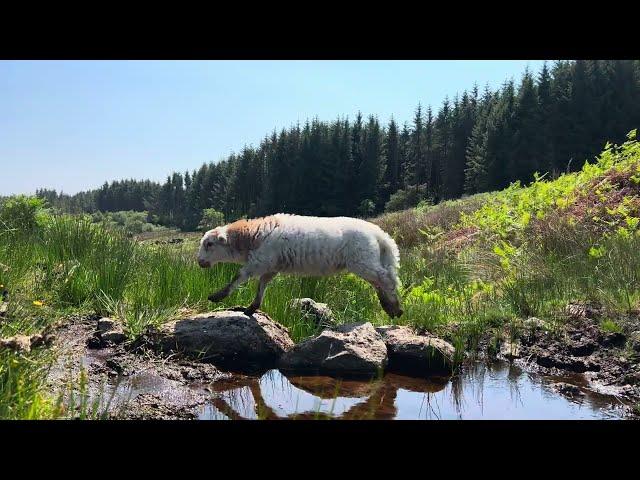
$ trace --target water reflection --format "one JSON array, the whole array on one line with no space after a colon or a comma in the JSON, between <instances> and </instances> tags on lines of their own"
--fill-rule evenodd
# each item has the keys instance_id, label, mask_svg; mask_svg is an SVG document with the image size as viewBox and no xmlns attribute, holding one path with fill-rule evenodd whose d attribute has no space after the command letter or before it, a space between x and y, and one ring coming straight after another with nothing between
<instances>
[{"instance_id":1,"label":"water reflection","mask_svg":"<svg viewBox=\"0 0 640 480\"><path fill-rule=\"evenodd\" d=\"M319 376L286 376L277 370L271 370L259 378L245 377L214 385L210 404L202 412L199 418L262 419L315 419L330 418L353 419L581 419L618 418L623 414L618 400L586 391L584 395L573 398L561 396L550 388L550 379L526 373L505 361L491 364L475 364L451 379L435 378L424 379L392 374L366 382Z\"/></svg>"}]
</instances>

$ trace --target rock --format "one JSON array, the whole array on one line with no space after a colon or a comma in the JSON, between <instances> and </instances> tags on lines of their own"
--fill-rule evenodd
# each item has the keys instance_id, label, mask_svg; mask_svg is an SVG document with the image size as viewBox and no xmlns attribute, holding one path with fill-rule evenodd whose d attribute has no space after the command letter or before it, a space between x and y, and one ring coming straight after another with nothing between
<instances>
[{"instance_id":1,"label":"rock","mask_svg":"<svg viewBox=\"0 0 640 480\"><path fill-rule=\"evenodd\" d=\"M1 339L0 340L0 348L10 349L21 353L26 353L30 352L31 348L31 337L26 335L17 335Z\"/></svg>"},{"instance_id":2,"label":"rock","mask_svg":"<svg viewBox=\"0 0 640 480\"><path fill-rule=\"evenodd\" d=\"M549 324L545 321L536 317L528 317L523 323L524 327L530 330L549 330L550 328Z\"/></svg>"},{"instance_id":3,"label":"rock","mask_svg":"<svg viewBox=\"0 0 640 480\"><path fill-rule=\"evenodd\" d=\"M257 311L250 317L241 312L233 311L220 311L196 315L166 323L158 329L150 329L147 334L146 342L165 353L180 353L188 357L195 358L232 371L262 371L273 367L281 356L294 346L286 328L273 321L263 312Z\"/></svg>"},{"instance_id":4,"label":"rock","mask_svg":"<svg viewBox=\"0 0 640 480\"><path fill-rule=\"evenodd\" d=\"M119 344L125 341L127 337L124 332L120 329L114 329L100 334L100 338L103 344Z\"/></svg>"},{"instance_id":5,"label":"rock","mask_svg":"<svg viewBox=\"0 0 640 480\"><path fill-rule=\"evenodd\" d=\"M626 337L623 333L619 332L609 332L604 335L601 341L603 346L607 346L622 347L625 343Z\"/></svg>"},{"instance_id":6,"label":"rock","mask_svg":"<svg viewBox=\"0 0 640 480\"><path fill-rule=\"evenodd\" d=\"M341 325L333 330L324 330L320 335L300 343L283 355L278 365L284 371L300 373L323 374L341 376L373 376L386 366L388 361L387 348L381 336L374 328L370 322Z\"/></svg>"},{"instance_id":7,"label":"rock","mask_svg":"<svg viewBox=\"0 0 640 480\"><path fill-rule=\"evenodd\" d=\"M556 368L570 371L578 373L583 373L589 371L600 371L600 365L595 361L589 358L578 358L569 356L565 356L549 352L539 351L535 362L542 367L551 368Z\"/></svg>"},{"instance_id":8,"label":"rock","mask_svg":"<svg viewBox=\"0 0 640 480\"><path fill-rule=\"evenodd\" d=\"M596 342L588 337L584 336L576 340L571 340L567 342L567 347L571 355L578 356L586 356L590 355L595 351L598 346Z\"/></svg>"},{"instance_id":9,"label":"rock","mask_svg":"<svg viewBox=\"0 0 640 480\"><path fill-rule=\"evenodd\" d=\"M291 301L291 306L300 308L306 317L312 317L316 325L327 327L334 326L336 322L333 313L329 307L324 303L315 302L312 298L296 298Z\"/></svg>"},{"instance_id":10,"label":"rock","mask_svg":"<svg viewBox=\"0 0 640 480\"><path fill-rule=\"evenodd\" d=\"M413 373L422 375L438 373L451 374L454 364L455 348L447 342L437 337L425 335L417 335L411 328L404 326L384 326L376 329L383 339L387 347L389 358L389 370L400 372Z\"/></svg>"},{"instance_id":11,"label":"rock","mask_svg":"<svg viewBox=\"0 0 640 480\"><path fill-rule=\"evenodd\" d=\"M33 348L41 346L50 346L56 338L54 334L50 333L44 333L42 334L36 334L31 336L30 341L30 347Z\"/></svg>"},{"instance_id":12,"label":"rock","mask_svg":"<svg viewBox=\"0 0 640 480\"><path fill-rule=\"evenodd\" d=\"M100 319L99 318L97 326L98 332L103 333L109 331L114 330L118 328L118 323L116 320L106 317L104 317Z\"/></svg>"},{"instance_id":13,"label":"rock","mask_svg":"<svg viewBox=\"0 0 640 480\"><path fill-rule=\"evenodd\" d=\"M563 382L558 382L551 385L554 390L565 395L573 397L578 396L583 396L584 394L578 386Z\"/></svg>"},{"instance_id":14,"label":"rock","mask_svg":"<svg viewBox=\"0 0 640 480\"><path fill-rule=\"evenodd\" d=\"M602 307L597 304L589 302L570 302L565 308L565 313L570 317L576 319L593 319L599 317L602 313Z\"/></svg>"},{"instance_id":15,"label":"rock","mask_svg":"<svg viewBox=\"0 0 640 480\"><path fill-rule=\"evenodd\" d=\"M514 340L513 342L507 341L503 342L500 347L500 354L505 358L510 360L517 359L521 357L521 346L519 340Z\"/></svg>"},{"instance_id":16,"label":"rock","mask_svg":"<svg viewBox=\"0 0 640 480\"><path fill-rule=\"evenodd\" d=\"M1 302L0 305L0 318L1 318L5 317L8 309L8 303L6 302Z\"/></svg>"},{"instance_id":17,"label":"rock","mask_svg":"<svg viewBox=\"0 0 640 480\"><path fill-rule=\"evenodd\" d=\"M640 353L640 331L634 331L629 335L628 342L630 347L634 352L639 353Z\"/></svg>"}]
</instances>

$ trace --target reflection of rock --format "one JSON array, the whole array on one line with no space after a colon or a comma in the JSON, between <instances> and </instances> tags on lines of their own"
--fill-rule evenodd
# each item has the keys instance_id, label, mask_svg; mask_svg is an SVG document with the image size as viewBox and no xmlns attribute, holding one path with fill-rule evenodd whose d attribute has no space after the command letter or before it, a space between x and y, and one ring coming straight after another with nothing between
<instances>
[{"instance_id":1,"label":"reflection of rock","mask_svg":"<svg viewBox=\"0 0 640 480\"><path fill-rule=\"evenodd\" d=\"M369 322L365 323L342 325L333 330L326 330L316 337L302 342L283 355L278 366L285 371L349 376L356 375L373 376L385 367L387 363L387 349L381 337Z\"/></svg>"},{"instance_id":2,"label":"reflection of rock","mask_svg":"<svg viewBox=\"0 0 640 480\"><path fill-rule=\"evenodd\" d=\"M386 326L375 329L381 334L389 352L389 370L394 371L411 373L424 375L436 373L452 373L455 351L454 347L446 341L433 336L417 335L409 327L401 326Z\"/></svg>"},{"instance_id":3,"label":"reflection of rock","mask_svg":"<svg viewBox=\"0 0 640 480\"><path fill-rule=\"evenodd\" d=\"M368 396L379 387L378 383L383 380L360 381L352 380L344 380L326 376L288 376L287 378L292 385L322 399L331 399L336 397L359 398Z\"/></svg>"},{"instance_id":4,"label":"reflection of rock","mask_svg":"<svg viewBox=\"0 0 640 480\"><path fill-rule=\"evenodd\" d=\"M167 323L158 328L149 330L146 340L165 353L176 352L212 363L219 367L231 370L265 370L272 367L284 352L293 347L293 343L288 334L287 329L273 321L262 312L257 312L250 317L236 311L221 311L197 315Z\"/></svg>"},{"instance_id":5,"label":"reflection of rock","mask_svg":"<svg viewBox=\"0 0 640 480\"><path fill-rule=\"evenodd\" d=\"M410 377L393 373L389 373L384 376L383 382L391 387L397 389L401 389L416 393L435 393L441 391L448 385L450 378L448 377L431 377L427 379L423 378Z\"/></svg>"}]
</instances>

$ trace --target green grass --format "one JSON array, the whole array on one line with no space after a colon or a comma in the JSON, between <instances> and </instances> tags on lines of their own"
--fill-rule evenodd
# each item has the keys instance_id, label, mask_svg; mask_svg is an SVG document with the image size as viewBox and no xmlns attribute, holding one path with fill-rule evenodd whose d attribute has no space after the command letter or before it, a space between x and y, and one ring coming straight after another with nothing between
<instances>
[{"instance_id":1,"label":"green grass","mask_svg":"<svg viewBox=\"0 0 640 480\"><path fill-rule=\"evenodd\" d=\"M561 322L563 307L571 300L599 301L614 312L629 312L640 305L640 237L639 222L640 147L630 134L630 141L619 147L609 146L594 164L586 164L582 171L553 180L539 179L526 188L516 184L505 190L382 216L374 220L397 239L401 249L401 295L405 314L396 322L437 333L448 333L461 358L464 351L473 352L482 335L517 335L516 320L532 316ZM199 312L251 303L258 283L252 280L215 307L207 299L209 294L227 284L240 267L222 264L202 270L195 261L199 234L181 234L182 244L156 244L149 235L140 243L124 231L80 216L52 216L37 210L27 230L20 230L5 211L0 229L0 284L9 291L9 315L0 325L0 336L36 333L65 314L94 312L123 319L130 338L179 314L182 307ZM309 297L329 305L341 323L366 320L378 325L392 323L382 310L371 286L351 273L325 278L276 277L267 289L262 309L287 328L295 342L317 333L317 328L289 304L294 297ZM45 350L35 350L27 354L0 351L0 418L47 418L61 414L55 397L45 393L42 386L51 354ZM10 207L23 217L35 207L16 200ZM100 417L95 406L83 406L80 396L80 417ZM618 324L613 321L600 325L606 331L617 331ZM608 194L602 200L598 189Z\"/></svg>"}]
</instances>

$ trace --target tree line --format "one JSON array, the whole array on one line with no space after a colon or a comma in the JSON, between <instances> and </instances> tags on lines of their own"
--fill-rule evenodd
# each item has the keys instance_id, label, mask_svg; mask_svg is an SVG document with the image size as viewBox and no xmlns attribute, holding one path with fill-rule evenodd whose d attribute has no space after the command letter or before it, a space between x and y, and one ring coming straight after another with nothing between
<instances>
[{"instance_id":1,"label":"tree line","mask_svg":"<svg viewBox=\"0 0 640 480\"><path fill-rule=\"evenodd\" d=\"M412 120L401 125L393 118L384 126L373 114L365 118L360 112L354 119L339 118L330 123L316 119L267 135L257 147L248 146L217 163L203 164L199 169L183 173L173 172L162 184L150 181L126 180L105 183L101 188L71 196L45 188L36 193L55 207L68 212L82 212L132 210L147 211L151 220L159 224L192 230L196 228L207 208L222 212L227 221L279 212L328 216L370 216L384 211L411 207L421 200L435 203L464 195L504 188L514 181L530 182L537 171L555 176L565 171L580 169L584 161L601 151L605 141L620 142L631 129L640 127L640 60L581 60L554 62L552 66L545 64L537 76L526 70L517 84L510 78L497 90L473 88L444 101L438 112L418 105Z\"/></svg>"}]
</instances>

